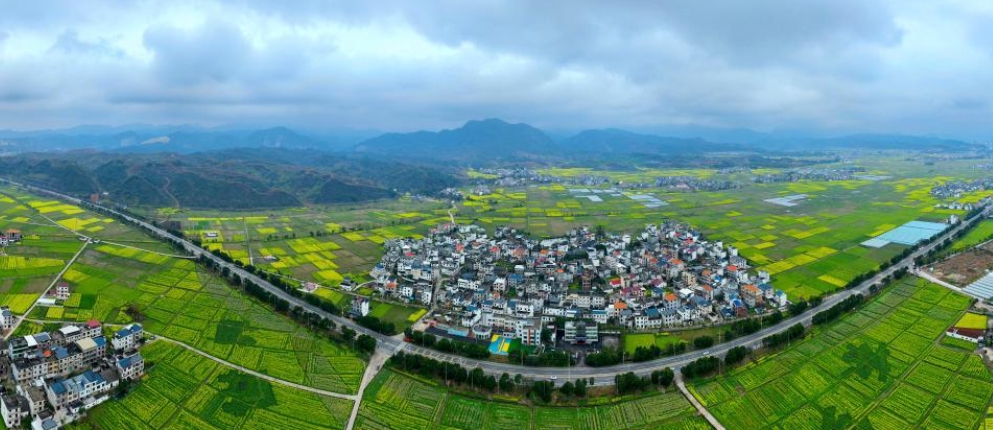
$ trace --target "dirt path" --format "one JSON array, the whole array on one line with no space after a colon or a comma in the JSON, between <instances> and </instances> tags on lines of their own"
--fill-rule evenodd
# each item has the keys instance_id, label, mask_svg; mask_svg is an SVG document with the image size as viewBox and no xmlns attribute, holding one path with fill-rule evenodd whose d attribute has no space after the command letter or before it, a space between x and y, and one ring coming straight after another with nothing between
<instances>
[{"instance_id":1,"label":"dirt path","mask_svg":"<svg viewBox=\"0 0 993 430\"><path fill-rule=\"evenodd\" d=\"M175 344L211 360L223 365L265 380L297 389L321 395L350 400L357 403L358 398L361 396L361 390L359 395L350 395L329 391L319 389L276 378L235 364L211 355L196 348L179 341L161 336L157 336L156 340L160 340L169 343Z\"/></svg>"},{"instance_id":2,"label":"dirt path","mask_svg":"<svg viewBox=\"0 0 993 430\"><path fill-rule=\"evenodd\" d=\"M921 278L938 285L959 293L962 293L962 289L942 280L937 278L923 270L916 269L911 272Z\"/></svg>"},{"instance_id":3,"label":"dirt path","mask_svg":"<svg viewBox=\"0 0 993 430\"><path fill-rule=\"evenodd\" d=\"M245 235L245 239L246 247L248 252L249 264L254 265L254 259L252 254L251 239L250 234L248 229L247 218L243 217L242 218Z\"/></svg>"},{"instance_id":4,"label":"dirt path","mask_svg":"<svg viewBox=\"0 0 993 430\"><path fill-rule=\"evenodd\" d=\"M354 426L360 407L360 403L365 389L375 377L387 359L405 346L401 343L394 351L382 351L378 348L370 360L363 377L360 386L351 414L346 426L346 430L353 430Z\"/></svg>"},{"instance_id":5,"label":"dirt path","mask_svg":"<svg viewBox=\"0 0 993 430\"><path fill-rule=\"evenodd\" d=\"M676 374L676 385L682 393L706 420L717 430L726 430L720 423L687 389L683 380L681 373L677 371Z\"/></svg>"}]
</instances>

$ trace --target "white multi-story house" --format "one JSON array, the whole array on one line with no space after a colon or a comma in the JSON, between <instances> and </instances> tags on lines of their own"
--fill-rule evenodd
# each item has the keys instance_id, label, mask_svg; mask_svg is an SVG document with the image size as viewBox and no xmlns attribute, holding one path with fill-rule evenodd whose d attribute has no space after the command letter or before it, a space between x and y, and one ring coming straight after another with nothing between
<instances>
[{"instance_id":1,"label":"white multi-story house","mask_svg":"<svg viewBox=\"0 0 993 430\"><path fill-rule=\"evenodd\" d=\"M352 300L351 307L351 313L358 316L363 317L368 315L370 311L370 305L369 300L365 298L358 297Z\"/></svg>"},{"instance_id":2,"label":"white multi-story house","mask_svg":"<svg viewBox=\"0 0 993 430\"><path fill-rule=\"evenodd\" d=\"M125 357L117 361L116 366L121 379L133 380L141 377L144 372L144 361L140 353L135 353L135 354Z\"/></svg>"},{"instance_id":3,"label":"white multi-story house","mask_svg":"<svg viewBox=\"0 0 993 430\"><path fill-rule=\"evenodd\" d=\"M143 336L143 329L141 325L136 323L133 323L115 332L111 342L115 350L120 350L127 351L135 349Z\"/></svg>"},{"instance_id":4,"label":"white multi-story house","mask_svg":"<svg viewBox=\"0 0 993 430\"><path fill-rule=\"evenodd\" d=\"M8 306L0 307L0 329L7 330L12 328L14 323L14 317Z\"/></svg>"}]
</instances>

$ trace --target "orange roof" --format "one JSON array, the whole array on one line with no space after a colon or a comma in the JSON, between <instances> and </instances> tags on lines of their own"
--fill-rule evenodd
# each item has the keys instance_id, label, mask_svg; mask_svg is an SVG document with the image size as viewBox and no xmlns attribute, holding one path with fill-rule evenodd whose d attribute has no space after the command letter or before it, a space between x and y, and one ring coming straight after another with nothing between
<instances>
[{"instance_id":1,"label":"orange roof","mask_svg":"<svg viewBox=\"0 0 993 430\"><path fill-rule=\"evenodd\" d=\"M670 301L676 301L677 299L676 295L672 293L669 293L665 295L665 300Z\"/></svg>"},{"instance_id":2,"label":"orange roof","mask_svg":"<svg viewBox=\"0 0 993 430\"><path fill-rule=\"evenodd\" d=\"M734 272L738 270L738 267L734 265L730 265L728 266L727 267L728 271Z\"/></svg>"},{"instance_id":3,"label":"orange roof","mask_svg":"<svg viewBox=\"0 0 993 430\"><path fill-rule=\"evenodd\" d=\"M614 304L615 309L627 309L627 304L621 301L619 301Z\"/></svg>"},{"instance_id":4,"label":"orange roof","mask_svg":"<svg viewBox=\"0 0 993 430\"><path fill-rule=\"evenodd\" d=\"M685 263L682 260L673 258L675 259L670 260L670 263L676 265L681 265Z\"/></svg>"},{"instance_id":5,"label":"orange roof","mask_svg":"<svg viewBox=\"0 0 993 430\"><path fill-rule=\"evenodd\" d=\"M704 276L709 276L712 274L711 270L707 269L705 269L700 273Z\"/></svg>"},{"instance_id":6,"label":"orange roof","mask_svg":"<svg viewBox=\"0 0 993 430\"><path fill-rule=\"evenodd\" d=\"M743 290L755 293L758 293L759 290L755 285L751 284L747 284L742 287Z\"/></svg>"}]
</instances>

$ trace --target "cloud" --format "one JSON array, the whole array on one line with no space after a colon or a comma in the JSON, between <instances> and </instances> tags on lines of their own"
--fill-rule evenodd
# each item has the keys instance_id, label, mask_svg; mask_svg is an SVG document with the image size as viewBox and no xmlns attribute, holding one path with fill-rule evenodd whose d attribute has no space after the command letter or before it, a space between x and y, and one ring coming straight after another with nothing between
<instances>
[{"instance_id":1,"label":"cloud","mask_svg":"<svg viewBox=\"0 0 993 430\"><path fill-rule=\"evenodd\" d=\"M52 51L58 51L69 54L96 55L104 55L114 57L120 57L124 56L124 52L105 39L100 39L95 42L88 42L80 39L78 32L74 29L68 29L59 35L55 43L50 49Z\"/></svg>"},{"instance_id":2,"label":"cloud","mask_svg":"<svg viewBox=\"0 0 993 430\"><path fill-rule=\"evenodd\" d=\"M313 0L278 2L252 0L208 1L177 0L165 6L142 2L88 5L67 2L44 5L0 0L0 91L0 128L71 125L75 122L129 122L252 123L309 127L342 126L400 130L454 126L470 118L498 117L561 129L694 124L733 127L814 129L831 132L890 131L993 136L993 125L981 119L993 97L985 88L993 87L993 34L986 24L993 8L978 0L939 5L924 1L786 0L693 2L595 1L443 0L429 4L399 0L342 3Z\"/></svg>"},{"instance_id":3,"label":"cloud","mask_svg":"<svg viewBox=\"0 0 993 430\"><path fill-rule=\"evenodd\" d=\"M197 29L185 31L172 26L158 26L150 28L144 32L143 43L153 54L152 69L164 82L178 84L196 84L208 82L223 83L238 78L240 70L245 70L253 54L251 46L238 27L223 21L208 21Z\"/></svg>"}]
</instances>

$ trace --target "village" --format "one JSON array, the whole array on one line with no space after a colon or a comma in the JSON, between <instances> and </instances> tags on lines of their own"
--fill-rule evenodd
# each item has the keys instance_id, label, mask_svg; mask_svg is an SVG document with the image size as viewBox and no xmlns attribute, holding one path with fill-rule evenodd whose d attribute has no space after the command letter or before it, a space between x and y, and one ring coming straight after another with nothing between
<instances>
[{"instance_id":1,"label":"village","mask_svg":"<svg viewBox=\"0 0 993 430\"><path fill-rule=\"evenodd\" d=\"M601 229L573 228L565 237L540 240L529 238L512 228L498 227L491 237L480 226L447 224L432 230L430 235L421 240L401 239L386 241L383 259L370 273L383 296L422 304L435 310L432 330L452 336L486 341L500 337L534 347L542 343L543 328L559 334L565 344L598 347L600 329L646 331L708 325L778 310L788 306L787 294L773 287L766 272L750 273L748 263L734 248L719 241L709 241L684 224L667 221L659 225L650 224L638 235L606 235ZM359 300L352 313L363 315L368 312L368 300Z\"/></svg>"},{"instance_id":2,"label":"village","mask_svg":"<svg viewBox=\"0 0 993 430\"><path fill-rule=\"evenodd\" d=\"M109 341L99 320L85 323L65 325L56 330L23 336L12 336L6 341L0 341L0 373L3 377L0 392L0 409L6 428L30 428L34 430L51 430L60 428L85 416L86 411L113 397L117 393L126 391L132 381L140 380L145 371L145 363L138 349L144 342L144 332L140 324L131 324L115 331ZM0 310L0 331L6 332L14 328L14 315L5 307Z\"/></svg>"}]
</instances>

